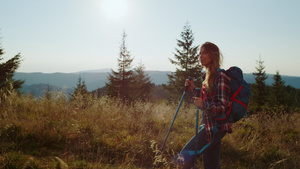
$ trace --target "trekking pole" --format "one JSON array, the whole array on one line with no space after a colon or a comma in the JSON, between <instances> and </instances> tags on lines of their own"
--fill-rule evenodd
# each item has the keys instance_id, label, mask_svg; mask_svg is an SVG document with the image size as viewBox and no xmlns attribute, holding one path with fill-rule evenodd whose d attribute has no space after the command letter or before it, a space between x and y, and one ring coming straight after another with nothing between
<instances>
[{"instance_id":1,"label":"trekking pole","mask_svg":"<svg viewBox=\"0 0 300 169\"><path fill-rule=\"evenodd\" d=\"M167 140L168 137L171 129L173 125L178 112L183 100L185 94L188 89L188 86L186 86L186 89L184 91L179 104L173 119L168 131L163 143L161 150L162 152L163 150L163 149Z\"/></svg>"},{"instance_id":2,"label":"trekking pole","mask_svg":"<svg viewBox=\"0 0 300 169\"><path fill-rule=\"evenodd\" d=\"M196 114L196 124L195 139L195 143L196 141L195 146L195 162L194 165L195 163L195 168L197 168L197 151L198 147L197 149L198 137L198 130L199 116L199 107L197 107Z\"/></svg>"},{"instance_id":3,"label":"trekking pole","mask_svg":"<svg viewBox=\"0 0 300 169\"><path fill-rule=\"evenodd\" d=\"M197 153L198 147L197 149L198 137L198 132L199 126L198 128L199 122L199 108L197 105L196 116L196 123L195 138L195 161L194 165L195 163L195 168L197 168ZM193 93L197 96L195 97L201 97L201 89L197 88L196 89L195 91L197 92Z\"/></svg>"}]
</instances>

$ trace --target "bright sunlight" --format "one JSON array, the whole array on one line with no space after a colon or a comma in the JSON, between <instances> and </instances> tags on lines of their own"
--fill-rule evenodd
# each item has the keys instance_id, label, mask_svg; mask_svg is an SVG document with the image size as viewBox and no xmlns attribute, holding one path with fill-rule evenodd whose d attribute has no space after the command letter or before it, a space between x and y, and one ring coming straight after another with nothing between
<instances>
[{"instance_id":1,"label":"bright sunlight","mask_svg":"<svg viewBox=\"0 0 300 169\"><path fill-rule=\"evenodd\" d=\"M128 8L126 0L103 0L102 4L101 6L104 13L109 17L114 19L118 19L124 16L127 12L127 8Z\"/></svg>"}]
</instances>

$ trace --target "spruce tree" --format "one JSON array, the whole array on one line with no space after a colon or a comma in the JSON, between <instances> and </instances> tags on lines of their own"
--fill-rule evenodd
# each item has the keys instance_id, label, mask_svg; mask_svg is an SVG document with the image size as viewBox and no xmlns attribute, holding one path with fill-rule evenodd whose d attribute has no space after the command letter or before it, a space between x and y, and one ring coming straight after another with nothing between
<instances>
[{"instance_id":1,"label":"spruce tree","mask_svg":"<svg viewBox=\"0 0 300 169\"><path fill-rule=\"evenodd\" d=\"M189 76L193 78L195 85L200 87L202 83L202 74L203 76L202 69L203 68L200 63L199 54L198 52L199 46L193 46L194 36L189 23L186 23L181 34L181 39L177 41L178 48L175 48L176 52L174 54L175 59L169 59L171 63L177 66L175 71L168 75L169 80L167 85L164 85L164 87L167 91L169 99L174 100L179 100L182 94L185 89L184 85L186 80ZM188 96L184 98L187 102L191 102L191 94L188 94Z\"/></svg>"},{"instance_id":2,"label":"spruce tree","mask_svg":"<svg viewBox=\"0 0 300 169\"><path fill-rule=\"evenodd\" d=\"M89 97L90 95L88 91L84 80L80 79L82 78L80 77L79 76L76 88L74 90L71 95L71 99L70 100L75 103L77 107L81 108L85 108L88 107L89 103Z\"/></svg>"},{"instance_id":3,"label":"spruce tree","mask_svg":"<svg viewBox=\"0 0 300 169\"><path fill-rule=\"evenodd\" d=\"M253 74L255 78L255 84L252 84L251 89L253 94L251 99L253 108L257 111L261 110L261 107L269 100L267 100L269 92L266 84L266 80L268 77L265 72L264 60L263 62L260 57L258 61L256 61L258 65L256 68L257 72L254 72Z\"/></svg>"},{"instance_id":4,"label":"spruce tree","mask_svg":"<svg viewBox=\"0 0 300 169\"><path fill-rule=\"evenodd\" d=\"M131 98L131 87L133 80L133 72L131 69L131 64L133 60L131 57L130 53L127 48L126 43L126 38L127 36L125 32L123 32L122 37L122 39L120 47L120 51L118 61L118 69L119 70L115 71L111 68L112 73L109 73L108 78L109 83L106 83L107 90L106 94L109 96L114 97L118 97L122 99L130 100Z\"/></svg>"},{"instance_id":5,"label":"spruce tree","mask_svg":"<svg viewBox=\"0 0 300 169\"><path fill-rule=\"evenodd\" d=\"M18 91L19 91L20 88L22 88L22 84L25 82L21 80L17 80L13 79L14 74L17 69L18 69L21 62L22 61L20 53L19 53L12 58L5 62L0 63L0 101L4 99L6 99L4 98L10 94L13 90ZM4 52L1 46L0 47L0 61L2 61Z\"/></svg>"},{"instance_id":6,"label":"spruce tree","mask_svg":"<svg viewBox=\"0 0 300 169\"><path fill-rule=\"evenodd\" d=\"M288 84L285 88L285 90L287 94L286 105L290 106L291 107L298 107L299 109L300 105L300 89L297 89L289 85Z\"/></svg>"},{"instance_id":7,"label":"spruce tree","mask_svg":"<svg viewBox=\"0 0 300 169\"><path fill-rule=\"evenodd\" d=\"M46 89L45 92L44 98L49 101L50 100L52 99L52 95L50 87L50 85L48 84Z\"/></svg>"},{"instance_id":8,"label":"spruce tree","mask_svg":"<svg viewBox=\"0 0 300 169\"><path fill-rule=\"evenodd\" d=\"M78 80L76 88L74 90L71 95L71 100L76 100L77 97L83 97L81 98L86 99L88 93L86 85L84 79L83 81L81 77L79 77Z\"/></svg>"},{"instance_id":9,"label":"spruce tree","mask_svg":"<svg viewBox=\"0 0 300 169\"><path fill-rule=\"evenodd\" d=\"M132 87L132 94L133 99L138 100L144 101L148 101L150 99L150 95L154 85L151 81L150 77L149 76L145 71L145 68L143 64L141 62L134 70L134 79Z\"/></svg>"},{"instance_id":10,"label":"spruce tree","mask_svg":"<svg viewBox=\"0 0 300 169\"><path fill-rule=\"evenodd\" d=\"M276 71L276 74L273 76L274 82L272 85L271 92L271 105L284 105L286 102L287 97L287 93L285 89L285 81L283 81L280 74L279 75L279 71Z\"/></svg>"}]
</instances>

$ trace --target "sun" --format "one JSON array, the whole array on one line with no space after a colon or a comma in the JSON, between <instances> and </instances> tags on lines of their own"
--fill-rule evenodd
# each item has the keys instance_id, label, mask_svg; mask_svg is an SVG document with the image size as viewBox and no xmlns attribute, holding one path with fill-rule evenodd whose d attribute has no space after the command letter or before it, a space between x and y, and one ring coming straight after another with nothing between
<instances>
[{"instance_id":1,"label":"sun","mask_svg":"<svg viewBox=\"0 0 300 169\"><path fill-rule=\"evenodd\" d=\"M122 18L125 14L126 16L128 6L126 0L103 0L101 6L104 13L109 17L113 19L117 19Z\"/></svg>"}]
</instances>

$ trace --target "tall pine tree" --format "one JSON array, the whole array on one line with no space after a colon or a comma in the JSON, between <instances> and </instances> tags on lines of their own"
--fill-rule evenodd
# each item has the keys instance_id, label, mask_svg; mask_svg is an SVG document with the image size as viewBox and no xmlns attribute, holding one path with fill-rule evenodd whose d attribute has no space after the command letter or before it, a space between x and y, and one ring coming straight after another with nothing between
<instances>
[{"instance_id":1,"label":"tall pine tree","mask_svg":"<svg viewBox=\"0 0 300 169\"><path fill-rule=\"evenodd\" d=\"M175 59L169 59L171 63L177 66L176 71L171 73L172 74L168 74L168 78L169 80L167 85L164 85L164 88L167 90L169 99L173 100L174 99L178 100L181 96L183 92L185 89L184 85L186 80L189 76L194 78L195 85L197 86L201 86L203 80L202 79L202 75L203 75L202 71L203 67L200 63L199 54L198 52L199 46L193 46L194 38L194 36L190 26L187 22L183 29L183 32L181 32L181 39L177 41L178 48L175 48L176 52L174 53ZM192 101L191 100L191 94L188 94L188 96L184 98L188 102Z\"/></svg>"},{"instance_id":2,"label":"tall pine tree","mask_svg":"<svg viewBox=\"0 0 300 169\"><path fill-rule=\"evenodd\" d=\"M132 59L130 53L128 50L126 46L126 38L127 36L125 32L123 32L122 37L122 39L120 47L120 51L118 61L118 69L119 70L115 71L111 68L112 73L109 73L108 78L109 83L106 83L107 90L106 93L109 96L114 97L118 97L122 99L131 100L131 87L133 80L133 72L131 69L131 64L133 60L133 57Z\"/></svg>"},{"instance_id":3,"label":"tall pine tree","mask_svg":"<svg viewBox=\"0 0 300 169\"><path fill-rule=\"evenodd\" d=\"M251 89L253 94L251 99L252 105L255 111L257 111L261 110L261 108L268 100L268 95L269 93L268 88L266 84L266 80L268 77L265 72L264 60L263 62L260 57L258 61L257 60L258 67L256 67L257 72L254 72L253 74L255 78L255 84L252 84Z\"/></svg>"},{"instance_id":4,"label":"tall pine tree","mask_svg":"<svg viewBox=\"0 0 300 169\"><path fill-rule=\"evenodd\" d=\"M134 70L134 79L132 89L132 94L133 99L138 100L144 101L148 101L150 99L150 95L154 85L151 81L150 77L149 76L145 71L145 67L141 62Z\"/></svg>"},{"instance_id":5,"label":"tall pine tree","mask_svg":"<svg viewBox=\"0 0 300 169\"><path fill-rule=\"evenodd\" d=\"M13 79L14 74L17 69L18 69L21 62L21 57L20 53L19 53L12 58L5 62L0 63L0 101L2 100L12 92L10 91L17 90L17 91L21 88L24 81L20 80L17 80ZM0 47L0 61L3 60L3 56L4 52L1 46Z\"/></svg>"},{"instance_id":6,"label":"tall pine tree","mask_svg":"<svg viewBox=\"0 0 300 169\"><path fill-rule=\"evenodd\" d=\"M280 74L279 75L279 71L276 71L276 74L273 76L274 82L272 85L271 92L271 105L284 105L286 103L287 97L287 93L285 89L285 81L283 81Z\"/></svg>"}]
</instances>

